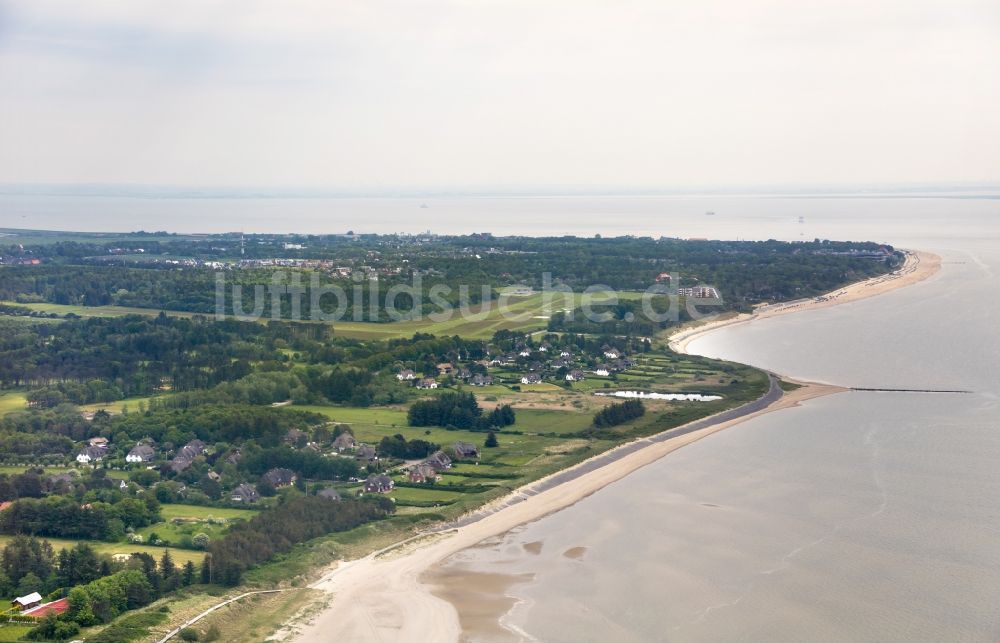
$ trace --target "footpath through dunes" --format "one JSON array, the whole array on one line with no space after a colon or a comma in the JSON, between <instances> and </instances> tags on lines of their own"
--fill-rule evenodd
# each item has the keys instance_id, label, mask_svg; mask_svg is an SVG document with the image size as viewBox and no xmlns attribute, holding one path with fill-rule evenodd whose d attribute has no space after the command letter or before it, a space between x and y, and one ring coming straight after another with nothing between
<instances>
[{"instance_id":1,"label":"footpath through dunes","mask_svg":"<svg viewBox=\"0 0 1000 643\"><path fill-rule=\"evenodd\" d=\"M769 389L760 398L736 408L648 437L640 438L570 468L529 484L457 521L417 536L358 560L344 563L326 574L311 587L335 594L327 608L305 623L291 624L283 633L284 637L299 641L324 641L334 639L414 642L459 640L461 631L456 610L449 602L436 595L433 587L421 580L425 572L448 557L482 541L570 506L612 483L686 445L747 420L775 410L794 406L807 399L843 391L840 387L805 383L793 391L783 391L775 377L771 376Z\"/></svg>"}]
</instances>

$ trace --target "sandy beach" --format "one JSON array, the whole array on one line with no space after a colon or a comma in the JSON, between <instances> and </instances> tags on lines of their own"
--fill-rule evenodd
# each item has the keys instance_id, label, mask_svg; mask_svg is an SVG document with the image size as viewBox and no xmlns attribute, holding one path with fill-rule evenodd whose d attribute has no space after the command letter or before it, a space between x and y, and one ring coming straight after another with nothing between
<instances>
[{"instance_id":1,"label":"sandy beach","mask_svg":"<svg viewBox=\"0 0 1000 643\"><path fill-rule=\"evenodd\" d=\"M670 336L669 346L676 352L686 353L688 344L696 338L723 327L803 311L820 309L866 299L925 280L936 273L940 269L941 259L937 254L921 251L907 251L906 259L903 266L895 272L855 283L819 297L775 304L762 304L756 307L752 313L746 313L715 320L696 322L686 325Z\"/></svg>"},{"instance_id":2,"label":"sandy beach","mask_svg":"<svg viewBox=\"0 0 1000 643\"><path fill-rule=\"evenodd\" d=\"M587 467L589 460L577 465L581 475L567 476L560 472L569 481L545 485L546 478L526 486L533 491L530 495L519 490L482 512L478 519L446 531L421 535L356 561L343 562L323 575L312 587L332 594L327 607L308 621L290 623L280 634L281 639L310 642L335 640L400 642L478 640L491 638L497 628L494 620L508 610L513 600L505 600L504 590L518 580L491 574L491 578L467 578L468 591L459 593L441 584L440 570L428 571L453 554L522 525L566 508L612 483L686 445L752 418L797 405L806 400L842 391L841 387L803 382L800 388L787 392L763 408L746 415L713 423L669 439L656 440L651 436L617 448L626 450L600 467ZM778 305L760 306L754 313L682 329L670 338L671 347L682 353L692 338L721 327L787 313L815 309L870 297L926 279L937 271L941 258L928 253L910 252L903 268L893 274L857 283L823 297ZM489 598L485 603L475 597L480 593ZM451 578L448 586L463 580Z\"/></svg>"}]
</instances>

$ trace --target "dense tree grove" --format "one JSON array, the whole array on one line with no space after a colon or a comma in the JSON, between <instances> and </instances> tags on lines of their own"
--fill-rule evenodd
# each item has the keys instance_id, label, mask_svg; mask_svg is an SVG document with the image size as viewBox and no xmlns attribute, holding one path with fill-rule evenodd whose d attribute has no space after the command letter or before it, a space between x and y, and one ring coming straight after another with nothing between
<instances>
[{"instance_id":1,"label":"dense tree grove","mask_svg":"<svg viewBox=\"0 0 1000 643\"><path fill-rule=\"evenodd\" d=\"M290 469L307 478L330 480L346 480L357 475L359 470L357 463L353 459L343 458L331 458L309 450L295 450L288 447L275 448L249 451L240 462L240 467L250 473L258 476L273 468L285 468Z\"/></svg>"},{"instance_id":2,"label":"dense tree grove","mask_svg":"<svg viewBox=\"0 0 1000 643\"><path fill-rule=\"evenodd\" d=\"M595 414L593 422L594 426L599 428L615 426L624 423L642 416L645 414L645 407L642 401L638 399L630 399L622 402L614 403L607 406Z\"/></svg>"},{"instance_id":3,"label":"dense tree grove","mask_svg":"<svg viewBox=\"0 0 1000 643\"><path fill-rule=\"evenodd\" d=\"M0 534L27 534L66 538L75 538L105 540L117 540L123 537L127 528L141 528L159 520L158 507L155 502L147 503L134 498L123 498L116 503L91 502L81 505L76 499L64 496L54 496L45 498L23 498L15 501L0 514Z\"/></svg>"},{"instance_id":4,"label":"dense tree grove","mask_svg":"<svg viewBox=\"0 0 1000 643\"><path fill-rule=\"evenodd\" d=\"M424 440L416 439L407 441L403 435L399 434L391 436L386 436L379 442L377 450L380 455L384 457L390 457L402 459L411 459L424 458L433 453L439 449L439 445Z\"/></svg>"},{"instance_id":5,"label":"dense tree grove","mask_svg":"<svg viewBox=\"0 0 1000 643\"><path fill-rule=\"evenodd\" d=\"M159 407L144 414L131 414L114 417L110 422L109 431L114 434L122 432L134 440L151 437L159 443L168 442L175 445L180 445L196 438L208 442L236 442L253 439L257 444L267 447L277 446L289 429L325 422L327 418L317 414L278 408L234 404L230 405L210 405L181 409Z\"/></svg>"},{"instance_id":6,"label":"dense tree grove","mask_svg":"<svg viewBox=\"0 0 1000 643\"><path fill-rule=\"evenodd\" d=\"M187 319L162 315L154 318L132 315L123 317L78 319L52 324L20 325L16 333L0 342L0 386L40 387L29 394L29 404L51 407L65 400L78 404L114 401L126 396L150 394L168 386L172 390L201 389L249 375L251 361L280 360L281 356L274 346L278 337L271 326L230 320L218 322L202 318Z\"/></svg>"},{"instance_id":7,"label":"dense tree grove","mask_svg":"<svg viewBox=\"0 0 1000 643\"><path fill-rule=\"evenodd\" d=\"M53 586L47 583L53 578L56 569L54 552L49 542L25 535L17 535L7 543L0 556L0 569L3 573L0 577L0 596L18 592L18 587L29 590L26 592L48 590ZM30 576L27 585L21 581Z\"/></svg>"},{"instance_id":8,"label":"dense tree grove","mask_svg":"<svg viewBox=\"0 0 1000 643\"><path fill-rule=\"evenodd\" d=\"M269 559L277 554L289 551L294 545L329 533L347 530L375 519L387 516L394 512L394 504L387 498L380 496L366 496L358 500L348 499L336 502L315 496L303 496L290 499L248 521L235 525L224 538L211 544L207 561L209 581L236 586L246 570Z\"/></svg>"},{"instance_id":9,"label":"dense tree grove","mask_svg":"<svg viewBox=\"0 0 1000 643\"><path fill-rule=\"evenodd\" d=\"M515 420L515 410L509 405L503 405L484 415L473 393L459 391L443 393L437 397L413 402L408 412L408 421L411 426L440 426L448 428L486 430L492 428L499 428L513 424Z\"/></svg>"}]
</instances>

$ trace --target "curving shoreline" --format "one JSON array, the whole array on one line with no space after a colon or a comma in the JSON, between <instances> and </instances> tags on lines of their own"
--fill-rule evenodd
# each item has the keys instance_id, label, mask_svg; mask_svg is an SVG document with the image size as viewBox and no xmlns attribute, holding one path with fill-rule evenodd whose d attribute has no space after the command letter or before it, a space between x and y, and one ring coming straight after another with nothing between
<instances>
[{"instance_id":1,"label":"curving shoreline","mask_svg":"<svg viewBox=\"0 0 1000 643\"><path fill-rule=\"evenodd\" d=\"M851 284L819 297L775 304L763 304L755 307L752 313L744 313L724 319L696 322L681 328L669 337L669 348L679 353L687 353L687 346L697 338L721 328L796 312L815 310L862 300L923 281L940 271L941 256L925 251L907 250L903 266L897 271Z\"/></svg>"},{"instance_id":2,"label":"curving shoreline","mask_svg":"<svg viewBox=\"0 0 1000 643\"><path fill-rule=\"evenodd\" d=\"M289 625L282 638L300 641L322 641L334 639L396 641L457 641L462 637L463 627L469 628L468 618L460 620L459 607L443 597L454 598L424 575L444 559L482 541L565 508L679 448L756 416L795 406L806 400L846 390L837 386L803 382L801 388L782 394L773 379L770 391L755 402L655 435L629 442L579 464L529 484L488 505L444 530L423 534L356 561L339 564L311 587L334 594L327 608L306 623ZM681 329L669 338L671 349L685 353L689 343L695 338L722 327L788 313L815 309L863 299L921 281L933 275L940 268L940 258L930 253L908 252L904 266L894 273L853 284L820 298L759 307L752 313Z\"/></svg>"}]
</instances>

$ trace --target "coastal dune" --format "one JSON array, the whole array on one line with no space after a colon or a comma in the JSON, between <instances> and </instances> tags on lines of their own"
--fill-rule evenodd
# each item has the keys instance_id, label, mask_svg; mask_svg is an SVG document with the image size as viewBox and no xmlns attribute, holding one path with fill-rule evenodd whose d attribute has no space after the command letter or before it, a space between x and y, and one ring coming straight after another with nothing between
<instances>
[{"instance_id":1,"label":"coastal dune","mask_svg":"<svg viewBox=\"0 0 1000 643\"><path fill-rule=\"evenodd\" d=\"M801 387L785 393L764 408L730 419L720 413L719 421L668 439L641 438L641 448L630 442L625 453L595 468L582 462L579 475L553 474L567 479L563 482L546 484L546 479L534 482L478 512L475 520L461 522L459 526L445 531L423 534L358 560L343 562L323 575L312 587L332 594L327 607L307 621L290 623L278 638L307 642L337 640L396 641L411 643L421 641L459 641L464 635L480 638L475 631L489 615L468 613L470 606L458 601L454 593L426 582L426 572L453 554L570 506L612 483L686 445L754 417L798 405L805 400L846 390L837 386L803 382ZM759 308L751 314L683 329L671 337L671 348L683 353L692 338L726 325L859 300L924 280L939 270L940 258L929 253L909 252L904 266L893 274L853 284L824 297ZM502 597L506 581L498 578L492 584L493 595ZM505 612L507 603L500 600L487 608ZM456 601L463 611L461 621L455 605L446 598Z\"/></svg>"}]
</instances>

